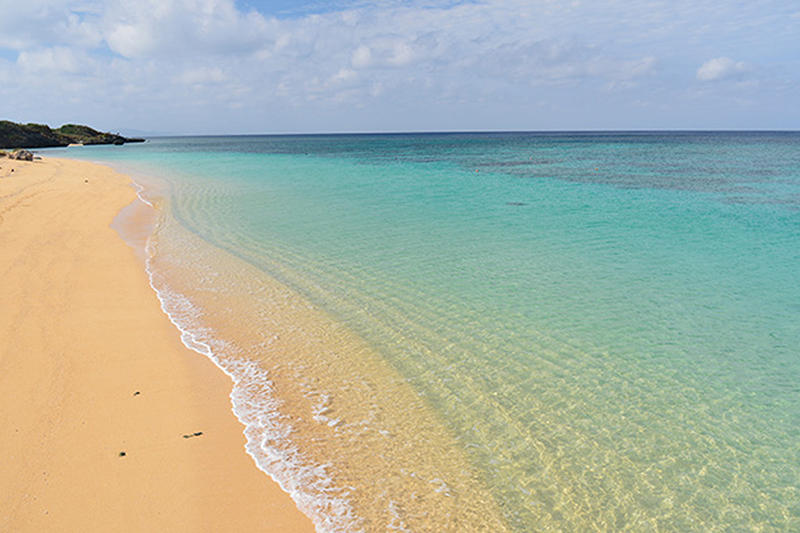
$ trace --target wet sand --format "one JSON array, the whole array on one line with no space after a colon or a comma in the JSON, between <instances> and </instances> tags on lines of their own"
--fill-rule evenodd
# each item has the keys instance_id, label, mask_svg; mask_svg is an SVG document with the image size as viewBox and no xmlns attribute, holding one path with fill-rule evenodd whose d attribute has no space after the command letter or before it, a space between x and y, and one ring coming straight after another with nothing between
<instances>
[{"instance_id":1,"label":"wet sand","mask_svg":"<svg viewBox=\"0 0 800 533\"><path fill-rule=\"evenodd\" d=\"M19 163L0 157L0 451L0 531L167 531L314 531L310 520L296 508L290 497L258 469L244 450L243 429L230 410L230 379L204 357L183 347L178 333L161 310L139 259L110 226L116 214L136 198L128 179L101 165L58 159Z\"/></svg>"}]
</instances>

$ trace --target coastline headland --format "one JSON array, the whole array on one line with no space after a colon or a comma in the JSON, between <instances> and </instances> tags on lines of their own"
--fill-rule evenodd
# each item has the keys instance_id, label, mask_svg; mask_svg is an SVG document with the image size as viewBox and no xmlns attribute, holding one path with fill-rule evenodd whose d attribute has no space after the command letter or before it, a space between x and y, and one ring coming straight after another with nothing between
<instances>
[{"instance_id":1,"label":"coastline headland","mask_svg":"<svg viewBox=\"0 0 800 533\"><path fill-rule=\"evenodd\" d=\"M121 144L145 142L144 138L128 138L118 134L98 131L88 126L75 124L66 124L52 130L48 125L40 124L20 124L0 119L0 148L29 148L62 147L73 145L85 145L106 144L123 145Z\"/></svg>"}]
</instances>

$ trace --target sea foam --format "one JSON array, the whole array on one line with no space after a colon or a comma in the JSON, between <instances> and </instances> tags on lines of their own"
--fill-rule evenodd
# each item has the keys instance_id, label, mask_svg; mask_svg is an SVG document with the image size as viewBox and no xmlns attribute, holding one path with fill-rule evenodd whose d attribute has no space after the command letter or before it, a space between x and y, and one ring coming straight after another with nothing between
<instances>
[{"instance_id":1,"label":"sea foam","mask_svg":"<svg viewBox=\"0 0 800 533\"><path fill-rule=\"evenodd\" d=\"M318 532L362 531L347 498L332 493L332 480L326 470L326 465L313 465L291 442L292 427L278 411L280 401L275 396L268 372L255 362L226 356L226 343L215 336L212 330L199 324L200 311L189 298L170 288L168 281L153 267L153 259L157 253L155 239L158 232L157 226L145 245L145 267L150 286L157 296L162 310L179 332L182 343L188 348L207 357L232 380L231 400L233 413L244 426L246 452L252 457L258 467L290 495L299 509L311 518ZM134 181L138 199L153 208L155 204L147 198L145 187Z\"/></svg>"}]
</instances>

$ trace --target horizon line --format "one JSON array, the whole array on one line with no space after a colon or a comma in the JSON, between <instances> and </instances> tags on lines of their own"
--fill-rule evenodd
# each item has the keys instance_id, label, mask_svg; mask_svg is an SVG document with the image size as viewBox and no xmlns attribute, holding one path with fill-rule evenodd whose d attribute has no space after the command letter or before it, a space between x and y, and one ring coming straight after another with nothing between
<instances>
[{"instance_id":1,"label":"horizon line","mask_svg":"<svg viewBox=\"0 0 800 533\"><path fill-rule=\"evenodd\" d=\"M577 133L677 133L800 133L800 129L568 129L518 130L514 129L506 130L501 129L491 130L402 130L380 131L327 131L305 132L271 132L249 133L159 133L147 136L153 138L182 137L217 137L296 136L351 135L404 135L427 134L489 134L520 133L558 134Z\"/></svg>"}]
</instances>

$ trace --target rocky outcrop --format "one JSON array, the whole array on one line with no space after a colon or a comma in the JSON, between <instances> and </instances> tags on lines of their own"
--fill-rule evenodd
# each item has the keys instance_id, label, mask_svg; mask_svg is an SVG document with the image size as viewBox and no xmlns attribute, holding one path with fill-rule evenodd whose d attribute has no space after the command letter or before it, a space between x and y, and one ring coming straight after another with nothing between
<instances>
[{"instance_id":1,"label":"rocky outcrop","mask_svg":"<svg viewBox=\"0 0 800 533\"><path fill-rule=\"evenodd\" d=\"M144 139L127 138L116 134L98 131L84 125L66 124L55 130L44 124L19 124L8 121L0 121L0 147L13 148L35 148L65 146L72 144L122 144L132 142L143 142Z\"/></svg>"},{"instance_id":2,"label":"rocky outcrop","mask_svg":"<svg viewBox=\"0 0 800 533\"><path fill-rule=\"evenodd\" d=\"M22 149L14 151L8 155L9 159L15 160L28 161L33 161L34 157L30 151Z\"/></svg>"}]
</instances>

